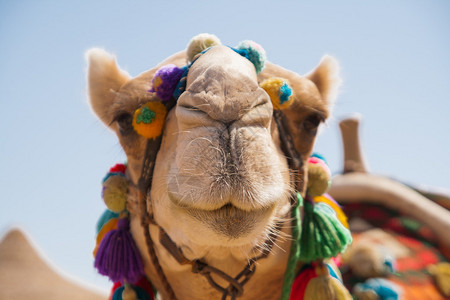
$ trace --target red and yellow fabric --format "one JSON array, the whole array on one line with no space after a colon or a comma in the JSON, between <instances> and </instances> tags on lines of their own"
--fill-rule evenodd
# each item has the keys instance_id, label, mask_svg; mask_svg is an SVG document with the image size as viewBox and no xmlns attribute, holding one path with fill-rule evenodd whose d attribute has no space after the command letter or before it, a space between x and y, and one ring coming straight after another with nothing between
<instances>
[{"instance_id":1,"label":"red and yellow fabric","mask_svg":"<svg viewBox=\"0 0 450 300\"><path fill-rule=\"evenodd\" d=\"M435 284L432 277L427 270L428 266L447 261L446 253L441 249L437 238L429 227L408 216L402 215L397 212L376 204L368 204L359 203L344 205L343 209L350 221L354 218L362 219L374 228L381 229L406 249L408 249L407 254L396 258L397 271L387 277L387 279L400 286L403 290L402 300L441 300L448 299L441 294ZM343 280L348 289L352 289L354 285L361 280L354 275L342 269ZM354 242L363 237L367 239L363 232L353 232Z\"/></svg>"}]
</instances>

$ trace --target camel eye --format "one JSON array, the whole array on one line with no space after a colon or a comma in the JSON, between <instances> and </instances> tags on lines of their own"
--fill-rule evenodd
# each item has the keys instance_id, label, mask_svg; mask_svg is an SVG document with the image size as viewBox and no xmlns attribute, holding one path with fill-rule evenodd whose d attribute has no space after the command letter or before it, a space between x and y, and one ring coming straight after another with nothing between
<instances>
[{"instance_id":1,"label":"camel eye","mask_svg":"<svg viewBox=\"0 0 450 300\"><path fill-rule=\"evenodd\" d=\"M121 113L114 118L114 121L118 123L120 133L123 135L126 135L132 132L133 131L132 120L133 119L130 113Z\"/></svg>"},{"instance_id":2,"label":"camel eye","mask_svg":"<svg viewBox=\"0 0 450 300\"><path fill-rule=\"evenodd\" d=\"M315 114L307 117L303 123L303 126L306 131L311 135L316 135L318 127L323 120L324 119L320 116L316 114Z\"/></svg>"}]
</instances>

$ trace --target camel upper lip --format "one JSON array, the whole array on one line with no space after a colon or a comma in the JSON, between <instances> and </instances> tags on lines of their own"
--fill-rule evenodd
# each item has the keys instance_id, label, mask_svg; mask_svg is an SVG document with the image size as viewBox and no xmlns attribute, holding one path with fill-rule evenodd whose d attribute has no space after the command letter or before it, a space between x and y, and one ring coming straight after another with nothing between
<instances>
[{"instance_id":1,"label":"camel upper lip","mask_svg":"<svg viewBox=\"0 0 450 300\"><path fill-rule=\"evenodd\" d=\"M208 210L200 209L192 207L185 206L184 208L191 214L201 213L202 212L208 214L208 213L215 214L221 214L228 215L230 216L239 214L243 215L247 215L252 213L253 212L257 212L260 210L256 211L249 211L243 210L237 207L230 203L228 203L224 205L217 209Z\"/></svg>"},{"instance_id":2,"label":"camel upper lip","mask_svg":"<svg viewBox=\"0 0 450 300\"><path fill-rule=\"evenodd\" d=\"M185 208L186 213L193 218L205 224L212 229L217 232L232 239L235 239L246 235L254 229L255 225L259 223L270 215L272 210L271 208L260 209L251 211L245 211L229 203L217 209L213 210L205 210L193 208Z\"/></svg>"},{"instance_id":3,"label":"camel upper lip","mask_svg":"<svg viewBox=\"0 0 450 300\"><path fill-rule=\"evenodd\" d=\"M196 211L211 212L215 213L223 211L240 211L248 213L256 212L261 211L266 211L272 209L276 204L275 202L263 207L261 207L250 209L243 208L236 205L234 203L231 199L227 201L222 201L219 203L214 204L209 202L210 208L203 207L205 206L200 207L193 205L188 204L190 203L185 203L182 201L175 195L169 191L168 195L170 200L176 207L190 211Z\"/></svg>"},{"instance_id":4,"label":"camel upper lip","mask_svg":"<svg viewBox=\"0 0 450 300\"><path fill-rule=\"evenodd\" d=\"M273 203L269 206L251 210L245 210L238 207L234 205L230 202L227 202L218 208L206 209L193 206L183 203L177 199L177 197L173 195L169 197L174 205L192 217L199 220L212 219L234 219L236 222L242 219L255 218L259 218L265 215L276 207L276 203Z\"/></svg>"}]
</instances>

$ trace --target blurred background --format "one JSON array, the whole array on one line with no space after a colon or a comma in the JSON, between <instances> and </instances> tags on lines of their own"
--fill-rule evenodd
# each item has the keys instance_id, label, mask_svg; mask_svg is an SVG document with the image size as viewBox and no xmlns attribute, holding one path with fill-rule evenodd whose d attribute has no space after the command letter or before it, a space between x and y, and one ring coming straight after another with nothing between
<instances>
[{"instance_id":1,"label":"blurred background","mask_svg":"<svg viewBox=\"0 0 450 300\"><path fill-rule=\"evenodd\" d=\"M110 0L90 1L13 1L1 0L0 5L0 94L2 114L0 120L0 185L1 189L0 236L11 226L19 226L27 231L40 248L59 268L81 280L106 289L110 286L107 279L97 274L93 267L92 251L95 237L95 223L105 208L100 195L102 178L110 166L124 161L125 157L114 135L98 121L90 110L87 100L84 52L91 47L102 47L116 55L120 66L134 76L154 66L168 56L183 49L194 35L204 32L214 33L226 44L233 46L242 40L251 39L264 46L269 60L301 74L307 73L316 66L324 54L331 54L339 60L344 83L334 108L334 112L318 139L315 149L326 157L333 172L338 173L342 168L342 154L338 120L357 112L363 116L361 132L363 148L371 172L393 177L409 183L440 187L445 193L450 187L449 173L450 161L450 121L450 1L399 1L382 0L308 1L233 1L143 1L139 0L119 1Z\"/></svg>"}]
</instances>

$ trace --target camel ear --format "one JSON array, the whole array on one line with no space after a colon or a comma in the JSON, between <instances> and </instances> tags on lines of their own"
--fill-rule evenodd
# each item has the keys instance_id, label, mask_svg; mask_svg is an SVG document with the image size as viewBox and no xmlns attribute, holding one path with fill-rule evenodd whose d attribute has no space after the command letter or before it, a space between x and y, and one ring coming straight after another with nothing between
<instances>
[{"instance_id":1,"label":"camel ear","mask_svg":"<svg viewBox=\"0 0 450 300\"><path fill-rule=\"evenodd\" d=\"M126 83L131 77L127 72L120 70L116 63L115 57L104 50L98 48L94 48L87 51L85 55L88 66L87 76L90 101L92 109L103 122L108 125L112 122L113 116L109 115L109 109L114 101L116 93L124 83Z\"/></svg>"},{"instance_id":2,"label":"camel ear","mask_svg":"<svg viewBox=\"0 0 450 300\"><path fill-rule=\"evenodd\" d=\"M339 73L339 65L336 59L328 55L322 56L322 58L318 66L306 76L309 79L316 85L323 99L329 104L333 103L337 95L338 90L342 82Z\"/></svg>"}]
</instances>

